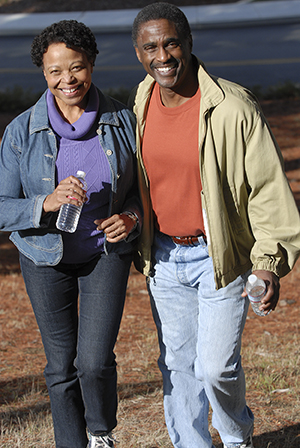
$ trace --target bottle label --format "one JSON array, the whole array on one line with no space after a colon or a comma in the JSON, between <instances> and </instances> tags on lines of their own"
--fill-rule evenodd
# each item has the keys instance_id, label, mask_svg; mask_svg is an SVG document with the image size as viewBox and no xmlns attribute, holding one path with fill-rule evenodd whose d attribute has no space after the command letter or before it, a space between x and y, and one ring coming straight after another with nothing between
<instances>
[{"instance_id":1,"label":"bottle label","mask_svg":"<svg viewBox=\"0 0 300 448\"><path fill-rule=\"evenodd\" d=\"M251 296L248 293L248 297L251 302L255 303L259 303L261 302L261 298L265 295L264 294L255 297Z\"/></svg>"}]
</instances>

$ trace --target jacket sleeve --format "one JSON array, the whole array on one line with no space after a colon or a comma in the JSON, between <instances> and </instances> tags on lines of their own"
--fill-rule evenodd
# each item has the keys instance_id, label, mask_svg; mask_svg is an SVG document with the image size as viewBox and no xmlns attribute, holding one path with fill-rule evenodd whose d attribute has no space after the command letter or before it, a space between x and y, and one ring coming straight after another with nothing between
<instances>
[{"instance_id":1,"label":"jacket sleeve","mask_svg":"<svg viewBox=\"0 0 300 448\"><path fill-rule=\"evenodd\" d=\"M129 211L135 214L138 218L138 224L134 231L130 233L126 239L127 242L131 241L140 235L142 226L143 216L142 204L141 203L137 179L137 166L136 149L136 145L132 146L133 158L133 175L134 181L131 188L127 193L125 202L123 206L123 211ZM129 111L128 116L130 123L130 133L132 133L132 140L135 141L136 121L135 115Z\"/></svg>"},{"instance_id":2,"label":"jacket sleeve","mask_svg":"<svg viewBox=\"0 0 300 448\"><path fill-rule=\"evenodd\" d=\"M255 240L250 256L254 269L273 271L279 277L286 275L293 267L300 253L300 223L299 214L287 179L284 171L282 155L273 135L263 114L259 113L251 132L248 136L245 147L245 170L249 188L248 211L249 221Z\"/></svg>"},{"instance_id":3,"label":"jacket sleeve","mask_svg":"<svg viewBox=\"0 0 300 448\"><path fill-rule=\"evenodd\" d=\"M21 152L21 144L17 139L15 130L12 123L5 130L0 149L0 230L5 231L10 231L23 230L31 228L40 228L43 203L45 199L46 195L36 195L33 197L25 198L23 193L20 164Z\"/></svg>"}]
</instances>

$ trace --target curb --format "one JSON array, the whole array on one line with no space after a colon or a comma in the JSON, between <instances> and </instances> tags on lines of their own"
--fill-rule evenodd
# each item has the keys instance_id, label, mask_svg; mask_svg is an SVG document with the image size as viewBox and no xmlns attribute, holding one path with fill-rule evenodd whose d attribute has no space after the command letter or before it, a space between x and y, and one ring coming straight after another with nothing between
<instances>
[{"instance_id":1,"label":"curb","mask_svg":"<svg viewBox=\"0 0 300 448\"><path fill-rule=\"evenodd\" d=\"M255 25L275 23L292 23L299 22L300 18L300 0L276 0L274 1L265 1L250 3L240 2L236 3L194 6L181 7L182 11L186 14L192 29L230 27L235 27L245 25ZM130 32L133 21L140 9L125 9L127 10L103 11L71 12L20 14L0 14L0 35L5 36L28 35L35 35L41 32L44 28L53 23L66 19L74 19L84 23L91 28L94 33L123 32Z\"/></svg>"}]
</instances>

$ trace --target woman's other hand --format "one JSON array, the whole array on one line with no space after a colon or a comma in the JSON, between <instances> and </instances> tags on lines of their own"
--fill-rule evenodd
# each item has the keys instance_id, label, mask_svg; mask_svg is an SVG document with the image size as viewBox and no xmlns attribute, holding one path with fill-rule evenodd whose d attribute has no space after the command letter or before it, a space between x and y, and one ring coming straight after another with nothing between
<instances>
[{"instance_id":1,"label":"woman's other hand","mask_svg":"<svg viewBox=\"0 0 300 448\"><path fill-rule=\"evenodd\" d=\"M43 204L43 209L45 213L58 211L60 209L61 205L66 203L80 206L87 201L86 193L83 189L82 183L74 176L70 176L65 179L61 181L52 194L48 195L45 200Z\"/></svg>"},{"instance_id":2,"label":"woman's other hand","mask_svg":"<svg viewBox=\"0 0 300 448\"><path fill-rule=\"evenodd\" d=\"M135 228L138 220L124 213L120 215L116 214L106 219L101 219L93 221L97 226L97 230L102 231L106 234L106 238L108 242L113 243L119 242L127 237L131 231Z\"/></svg>"}]
</instances>

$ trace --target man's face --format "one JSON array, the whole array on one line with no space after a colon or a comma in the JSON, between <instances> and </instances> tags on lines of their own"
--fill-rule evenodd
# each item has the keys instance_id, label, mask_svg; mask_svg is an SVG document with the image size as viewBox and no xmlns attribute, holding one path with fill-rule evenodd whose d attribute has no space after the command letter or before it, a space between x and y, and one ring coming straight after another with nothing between
<instances>
[{"instance_id":1,"label":"man's face","mask_svg":"<svg viewBox=\"0 0 300 448\"><path fill-rule=\"evenodd\" d=\"M192 69L191 58L192 40L191 36L188 38L183 38L178 35L174 23L164 19L160 19L147 22L141 25L138 34L136 52L138 59L142 64L147 73L153 77L160 87L170 89L177 89L184 86L184 80L188 71Z\"/></svg>"}]
</instances>

